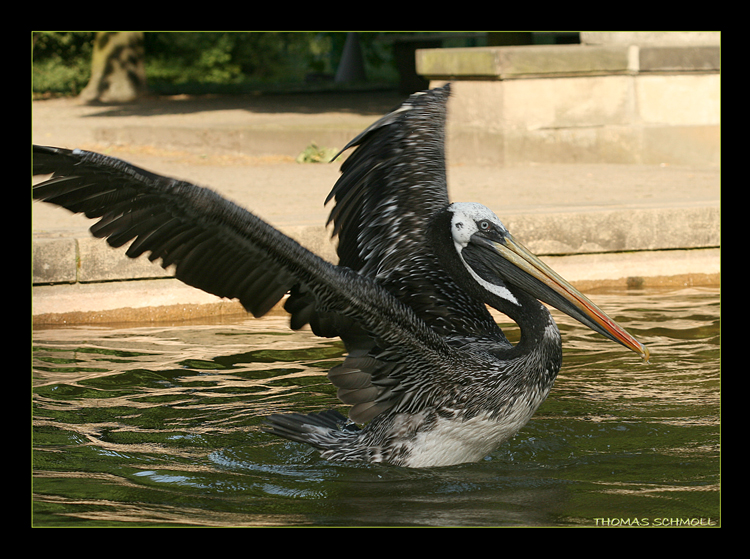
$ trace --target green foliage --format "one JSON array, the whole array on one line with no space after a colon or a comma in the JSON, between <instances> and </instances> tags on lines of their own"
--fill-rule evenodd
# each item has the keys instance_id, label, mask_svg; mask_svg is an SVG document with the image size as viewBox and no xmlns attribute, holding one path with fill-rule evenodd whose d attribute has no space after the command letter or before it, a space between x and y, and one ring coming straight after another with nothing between
<instances>
[{"instance_id":1,"label":"green foliage","mask_svg":"<svg viewBox=\"0 0 750 559\"><path fill-rule=\"evenodd\" d=\"M32 36L33 55L32 76L33 93L40 93L64 95L77 95L88 83L91 73L91 61L95 32L68 32L64 33L50 32L34 32Z\"/></svg>"},{"instance_id":2,"label":"green foliage","mask_svg":"<svg viewBox=\"0 0 750 559\"><path fill-rule=\"evenodd\" d=\"M146 69L149 83L181 84L186 83L235 83L242 80L242 65L236 55L237 37L220 33L146 33L145 38L145 46L148 59Z\"/></svg>"},{"instance_id":3,"label":"green foliage","mask_svg":"<svg viewBox=\"0 0 750 559\"><path fill-rule=\"evenodd\" d=\"M335 74L347 33L329 32L145 32L144 39L146 76L149 89L157 93L240 92L244 89L271 84L305 84L310 77L329 79ZM95 32L39 32L33 34L33 93L76 94L88 83ZM378 81L395 81L397 76L390 51L390 43L380 40L380 33L360 33L360 39L369 78Z\"/></svg>"},{"instance_id":4,"label":"green foliage","mask_svg":"<svg viewBox=\"0 0 750 559\"><path fill-rule=\"evenodd\" d=\"M296 158L296 162L301 163L328 163L335 157L338 152L338 148L332 148L320 147L313 142L304 149Z\"/></svg>"}]
</instances>

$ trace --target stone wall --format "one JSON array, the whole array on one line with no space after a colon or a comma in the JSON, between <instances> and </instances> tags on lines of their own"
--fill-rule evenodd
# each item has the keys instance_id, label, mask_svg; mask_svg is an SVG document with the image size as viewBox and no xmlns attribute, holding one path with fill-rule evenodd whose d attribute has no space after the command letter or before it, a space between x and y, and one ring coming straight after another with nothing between
<instances>
[{"instance_id":1,"label":"stone wall","mask_svg":"<svg viewBox=\"0 0 750 559\"><path fill-rule=\"evenodd\" d=\"M616 34L583 34L588 43L577 45L541 45L418 50L416 55L417 73L430 79L432 87L451 81L454 95L449 109L448 140L449 157L468 163L511 165L538 163L610 163L715 166L720 164L720 45L710 43L713 36L695 35L698 43L650 37L624 37Z\"/></svg>"}]
</instances>

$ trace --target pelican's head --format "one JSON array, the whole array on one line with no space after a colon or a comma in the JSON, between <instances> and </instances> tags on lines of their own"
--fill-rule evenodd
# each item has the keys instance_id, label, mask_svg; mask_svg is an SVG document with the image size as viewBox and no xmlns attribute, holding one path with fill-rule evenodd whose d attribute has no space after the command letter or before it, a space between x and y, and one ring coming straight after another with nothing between
<instances>
[{"instance_id":1,"label":"pelican's head","mask_svg":"<svg viewBox=\"0 0 750 559\"><path fill-rule=\"evenodd\" d=\"M514 239L498 217L488 207L475 203L454 203L448 207L451 217L451 233L454 245L461 261L472 277L484 290L505 301L505 305L521 306L519 300L513 293L513 289L519 289L569 315L590 328L638 353L647 361L649 353L647 349L587 298Z\"/></svg>"}]
</instances>

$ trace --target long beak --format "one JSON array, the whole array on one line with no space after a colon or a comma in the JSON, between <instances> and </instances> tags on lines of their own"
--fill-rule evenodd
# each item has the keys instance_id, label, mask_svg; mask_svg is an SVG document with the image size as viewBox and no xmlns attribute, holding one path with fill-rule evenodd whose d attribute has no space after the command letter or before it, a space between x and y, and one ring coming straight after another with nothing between
<instances>
[{"instance_id":1,"label":"long beak","mask_svg":"<svg viewBox=\"0 0 750 559\"><path fill-rule=\"evenodd\" d=\"M503 242L490 242L501 256L513 265L504 270L513 283L526 290L542 301L551 305L612 340L617 342L636 352L648 363L650 353L648 349L627 332L586 297L523 246L515 241L510 234L506 234Z\"/></svg>"}]
</instances>

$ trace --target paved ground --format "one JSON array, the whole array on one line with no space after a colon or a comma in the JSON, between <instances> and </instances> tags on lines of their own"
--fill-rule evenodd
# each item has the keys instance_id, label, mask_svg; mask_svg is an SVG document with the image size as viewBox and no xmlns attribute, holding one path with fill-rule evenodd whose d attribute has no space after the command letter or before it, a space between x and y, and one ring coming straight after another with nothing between
<instances>
[{"instance_id":1,"label":"paved ground","mask_svg":"<svg viewBox=\"0 0 750 559\"><path fill-rule=\"evenodd\" d=\"M293 158L310 143L338 148L401 100L395 93L375 93L154 99L124 107L89 106L65 99L33 102L32 138L34 143L102 151L160 173L190 180L213 188L251 210L325 256L334 258L322 226L328 214L322 203L338 175L338 164L298 164ZM676 282L719 281L720 169L619 165L533 165L505 168L465 165L449 158L449 181L452 200L477 201L492 208L521 241L538 253L549 254L563 276L583 284L605 280L628 281L631 277L678 278ZM85 283L36 286L33 304L35 317L58 315L70 317L133 306L200 305L211 301L174 285L174 280L125 281L114 283ZM31 211L36 270L46 263L36 248L55 239L77 239L80 248L90 242L85 219L49 205L34 203ZM147 299L142 292L151 281L160 282L155 299ZM133 280L131 271L106 280ZM118 294L134 289L138 292L118 300Z\"/></svg>"}]
</instances>

